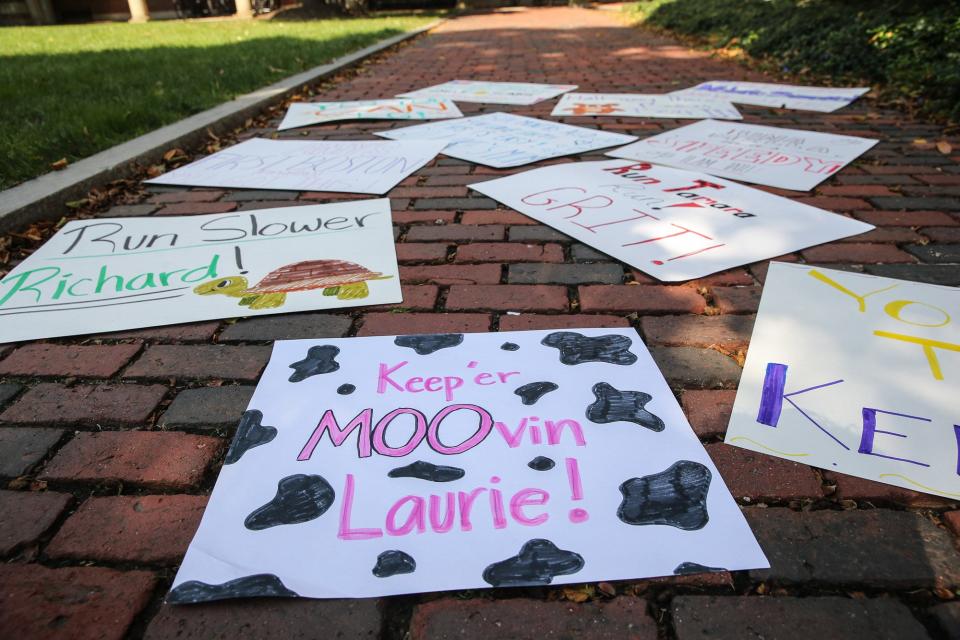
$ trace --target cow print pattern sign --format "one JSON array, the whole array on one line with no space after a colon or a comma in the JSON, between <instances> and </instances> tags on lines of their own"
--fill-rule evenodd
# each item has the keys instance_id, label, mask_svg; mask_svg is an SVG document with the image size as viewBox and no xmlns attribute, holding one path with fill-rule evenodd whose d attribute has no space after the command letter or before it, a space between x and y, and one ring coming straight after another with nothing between
<instances>
[{"instance_id":1,"label":"cow print pattern sign","mask_svg":"<svg viewBox=\"0 0 960 640\"><path fill-rule=\"evenodd\" d=\"M279 341L238 428L200 526L173 583L167 602L183 604L234 597L273 596L326 598L367 597L461 589L524 587L651 577L705 571L765 568L768 563L740 512L637 333L623 329L573 329L569 330Z\"/></svg>"}]
</instances>

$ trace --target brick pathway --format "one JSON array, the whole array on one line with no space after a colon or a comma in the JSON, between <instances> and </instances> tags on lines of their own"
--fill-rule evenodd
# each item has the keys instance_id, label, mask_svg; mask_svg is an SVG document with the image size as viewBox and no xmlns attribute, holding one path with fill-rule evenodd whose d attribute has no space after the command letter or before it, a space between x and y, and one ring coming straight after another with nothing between
<instances>
[{"instance_id":1,"label":"brick pathway","mask_svg":"<svg viewBox=\"0 0 960 640\"><path fill-rule=\"evenodd\" d=\"M851 638L960 637L960 600L951 600L960 581L960 509L945 500L719 445L740 373L737 358L747 346L766 264L752 265L681 285L664 286L464 187L500 172L442 157L391 191L405 297L403 309L372 308L165 327L84 339L67 339L2 348L0 396L0 554L0 638L366 638L432 640L443 638ZM161 603L202 511L222 459L225 443L267 359L272 339L454 331L487 331L577 326L635 327L645 338L772 561L771 571L715 574L561 589L479 591L463 596L435 594L370 601L276 601L177 607ZM712 78L764 78L651 34L619 26L611 12L554 8L460 17L319 95L327 99L375 98L453 78L575 83L587 91L665 91ZM744 107L747 121L877 137L883 141L840 175L797 200L870 221L878 230L783 258L950 285L960 285L960 157L945 157L932 146L942 131L862 101L832 116ZM163 189L136 205L116 208L106 215L211 213L344 199L336 194ZM567 118L572 122L646 136L679 123L662 120ZM284 133L289 138L357 139L384 123L347 123ZM552 101L534 107L503 110L547 117ZM462 103L467 113L499 109Z\"/></svg>"}]
</instances>

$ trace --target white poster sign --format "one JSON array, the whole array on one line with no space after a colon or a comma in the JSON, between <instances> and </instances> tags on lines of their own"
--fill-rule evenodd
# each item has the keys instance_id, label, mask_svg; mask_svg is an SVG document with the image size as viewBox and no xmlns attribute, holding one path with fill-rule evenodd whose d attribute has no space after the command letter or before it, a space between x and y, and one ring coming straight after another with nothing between
<instances>
[{"instance_id":1,"label":"white poster sign","mask_svg":"<svg viewBox=\"0 0 960 640\"><path fill-rule=\"evenodd\" d=\"M960 499L960 402L960 289L792 264L771 263L725 442L802 463L909 489Z\"/></svg>"},{"instance_id":2,"label":"white poster sign","mask_svg":"<svg viewBox=\"0 0 960 640\"><path fill-rule=\"evenodd\" d=\"M473 189L663 281L682 281L702 277L725 269L762 260L873 229L871 225L708 175L655 165L614 160L549 166L469 186Z\"/></svg>"},{"instance_id":3,"label":"white poster sign","mask_svg":"<svg viewBox=\"0 0 960 640\"><path fill-rule=\"evenodd\" d=\"M0 343L121 330L215 319L400 302L402 298L393 239L389 200L373 200L196 216L99 219L71 221L0 281Z\"/></svg>"},{"instance_id":4,"label":"white poster sign","mask_svg":"<svg viewBox=\"0 0 960 640\"><path fill-rule=\"evenodd\" d=\"M700 95L743 104L823 112L833 112L848 105L862 95L868 92L870 88L847 88L817 87L738 81L709 81L681 91L672 92L676 95Z\"/></svg>"},{"instance_id":5,"label":"white poster sign","mask_svg":"<svg viewBox=\"0 0 960 640\"><path fill-rule=\"evenodd\" d=\"M578 85L563 85L530 83L455 80L402 94L396 97L409 98L417 98L425 96L437 96L461 102L518 105L528 106L576 89Z\"/></svg>"},{"instance_id":6,"label":"white poster sign","mask_svg":"<svg viewBox=\"0 0 960 640\"><path fill-rule=\"evenodd\" d=\"M711 120L704 120L641 140L633 144L608 152L608 156L654 162L747 182L793 190L806 191L840 171L845 166L876 144L877 140L817 132Z\"/></svg>"},{"instance_id":7,"label":"white poster sign","mask_svg":"<svg viewBox=\"0 0 960 640\"><path fill-rule=\"evenodd\" d=\"M496 168L509 168L556 157L587 152L634 141L638 137L563 124L529 117L498 112L454 121L435 122L379 132L375 135L397 140L412 141L443 141L447 146L441 151L444 155Z\"/></svg>"},{"instance_id":8,"label":"white poster sign","mask_svg":"<svg viewBox=\"0 0 960 640\"><path fill-rule=\"evenodd\" d=\"M284 130L335 121L371 119L406 120L423 120L457 118L463 115L454 102L442 98L425 97L420 99L397 99L332 102L292 103L277 130Z\"/></svg>"},{"instance_id":9,"label":"white poster sign","mask_svg":"<svg viewBox=\"0 0 960 640\"><path fill-rule=\"evenodd\" d=\"M275 344L272 358L242 419L198 529L166 601L186 603L242 596L361 597L488 587L533 586L766 567L767 562L738 508L642 342L633 330L581 329L573 330L282 341Z\"/></svg>"},{"instance_id":10,"label":"white poster sign","mask_svg":"<svg viewBox=\"0 0 960 640\"><path fill-rule=\"evenodd\" d=\"M551 114L553 116L606 116L693 119L710 118L740 120L742 116L732 103L710 97L705 98L678 94L622 94L568 93L563 95Z\"/></svg>"},{"instance_id":11,"label":"white poster sign","mask_svg":"<svg viewBox=\"0 0 960 640\"><path fill-rule=\"evenodd\" d=\"M432 160L444 145L428 141L411 141L400 143L381 141L310 141L270 140L257 138L240 143L146 182L154 184L212 187L384 194L405 178Z\"/></svg>"}]
</instances>

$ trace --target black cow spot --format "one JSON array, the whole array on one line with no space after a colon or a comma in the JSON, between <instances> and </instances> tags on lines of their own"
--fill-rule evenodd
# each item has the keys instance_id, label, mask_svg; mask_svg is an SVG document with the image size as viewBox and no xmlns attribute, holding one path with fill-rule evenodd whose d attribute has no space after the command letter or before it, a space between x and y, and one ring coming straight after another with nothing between
<instances>
[{"instance_id":1,"label":"black cow spot","mask_svg":"<svg viewBox=\"0 0 960 640\"><path fill-rule=\"evenodd\" d=\"M287 588L277 576L272 574L258 574L239 578L220 584L209 584L198 581L187 581L172 589L167 595L166 602L172 604L188 604L232 598L265 597L300 597L297 593Z\"/></svg>"},{"instance_id":2,"label":"black cow spot","mask_svg":"<svg viewBox=\"0 0 960 640\"><path fill-rule=\"evenodd\" d=\"M685 530L702 529L709 520L706 503L711 477L710 469L699 463L680 459L665 471L640 478L632 478L621 484L619 488L624 497L616 514L625 524L636 525L661 524Z\"/></svg>"},{"instance_id":3,"label":"black cow spot","mask_svg":"<svg viewBox=\"0 0 960 640\"><path fill-rule=\"evenodd\" d=\"M224 464L232 464L240 460L244 453L252 448L271 442L277 434L277 428L270 426L261 426L263 415L259 410L246 410L242 416L239 422L235 436L229 447L225 457Z\"/></svg>"},{"instance_id":4,"label":"black cow spot","mask_svg":"<svg viewBox=\"0 0 960 640\"><path fill-rule=\"evenodd\" d=\"M501 345L500 349L507 351L516 351L520 349L519 345L511 342L506 342Z\"/></svg>"},{"instance_id":5,"label":"black cow spot","mask_svg":"<svg viewBox=\"0 0 960 640\"><path fill-rule=\"evenodd\" d=\"M560 362L567 365L574 365L589 362L603 362L620 365L630 365L636 362L637 356L628 350L633 341L625 336L613 334L596 337L588 337L575 332L555 332L547 335L540 344L556 348L560 351Z\"/></svg>"},{"instance_id":6,"label":"black cow spot","mask_svg":"<svg viewBox=\"0 0 960 640\"><path fill-rule=\"evenodd\" d=\"M353 393L356 389L355 385L351 384L343 384L337 388L337 393L341 395L348 395Z\"/></svg>"},{"instance_id":7,"label":"black cow spot","mask_svg":"<svg viewBox=\"0 0 960 640\"><path fill-rule=\"evenodd\" d=\"M334 360L341 350L337 347L332 345L312 346L308 351L305 359L288 365L295 371L289 378L289 382L298 382L314 375L330 373L339 369L340 365Z\"/></svg>"},{"instance_id":8,"label":"black cow spot","mask_svg":"<svg viewBox=\"0 0 960 640\"><path fill-rule=\"evenodd\" d=\"M541 539L533 539L525 543L517 555L489 565L483 572L483 579L494 587L507 586L533 586L550 584L555 576L577 573L584 565L583 557L574 552L560 549L549 540Z\"/></svg>"},{"instance_id":9,"label":"black cow spot","mask_svg":"<svg viewBox=\"0 0 960 640\"><path fill-rule=\"evenodd\" d=\"M547 381L543 381L525 384L515 390L514 394L518 395L522 400L522 404L527 405L533 405L544 395L559 388L557 384Z\"/></svg>"},{"instance_id":10,"label":"black cow spot","mask_svg":"<svg viewBox=\"0 0 960 640\"><path fill-rule=\"evenodd\" d=\"M395 345L411 348L419 355L427 355L441 349L453 347L462 343L464 338L463 334L430 334L426 335L417 335L399 336L394 339Z\"/></svg>"},{"instance_id":11,"label":"black cow spot","mask_svg":"<svg viewBox=\"0 0 960 640\"><path fill-rule=\"evenodd\" d=\"M319 475L295 474L279 480L277 494L271 501L252 512L244 521L246 528L253 530L261 530L280 525L303 523L317 518L324 514L334 502L335 492L329 483Z\"/></svg>"},{"instance_id":12,"label":"black cow spot","mask_svg":"<svg viewBox=\"0 0 960 640\"><path fill-rule=\"evenodd\" d=\"M436 465L425 461L417 461L406 466L393 469L388 472L388 477L394 478L403 477L409 477L436 482L448 482L460 479L465 476L465 470L456 467Z\"/></svg>"},{"instance_id":13,"label":"black cow spot","mask_svg":"<svg viewBox=\"0 0 960 640\"><path fill-rule=\"evenodd\" d=\"M683 562L676 567L673 571L673 575L688 575L702 573L710 573L725 572L727 569L706 566L695 562Z\"/></svg>"},{"instance_id":14,"label":"black cow spot","mask_svg":"<svg viewBox=\"0 0 960 640\"><path fill-rule=\"evenodd\" d=\"M395 550L388 550L379 554L375 566L372 570L373 575L380 578L384 578L400 574L414 573L416 567L416 563L413 557L403 551Z\"/></svg>"},{"instance_id":15,"label":"black cow spot","mask_svg":"<svg viewBox=\"0 0 960 640\"><path fill-rule=\"evenodd\" d=\"M652 398L648 393L634 391L621 391L606 383L598 383L593 386L592 390L596 398L595 402L587 407L586 416L590 421L597 423L607 423L621 421L632 422L656 432L664 431L665 426L662 419L643 408Z\"/></svg>"},{"instance_id":16,"label":"black cow spot","mask_svg":"<svg viewBox=\"0 0 960 640\"><path fill-rule=\"evenodd\" d=\"M529 462L527 466L534 470L541 471L546 471L555 467L555 461L550 458L543 456L537 456Z\"/></svg>"}]
</instances>

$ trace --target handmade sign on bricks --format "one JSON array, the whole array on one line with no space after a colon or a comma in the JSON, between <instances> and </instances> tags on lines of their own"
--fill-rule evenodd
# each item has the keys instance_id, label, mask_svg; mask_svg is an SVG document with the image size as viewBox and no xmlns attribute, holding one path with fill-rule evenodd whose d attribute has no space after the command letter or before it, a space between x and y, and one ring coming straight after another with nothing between
<instances>
[{"instance_id":1,"label":"handmade sign on bricks","mask_svg":"<svg viewBox=\"0 0 960 640\"><path fill-rule=\"evenodd\" d=\"M215 319L400 302L402 300L388 199L380 199L200 216L123 218L70 221L0 282L0 343L139 328Z\"/></svg>"},{"instance_id":2,"label":"handmade sign on bricks","mask_svg":"<svg viewBox=\"0 0 960 640\"><path fill-rule=\"evenodd\" d=\"M437 122L377 132L376 135L394 140L412 141L416 140L441 141L446 144L442 151L444 155L495 168L509 168L561 156L582 153L636 141L636 136L608 132L506 113L498 112L453 121Z\"/></svg>"},{"instance_id":3,"label":"handmade sign on bricks","mask_svg":"<svg viewBox=\"0 0 960 640\"><path fill-rule=\"evenodd\" d=\"M871 225L703 173L620 160L555 165L471 185L469 187L663 281L682 281L701 277L726 269L789 253L806 247L869 231Z\"/></svg>"},{"instance_id":4,"label":"handmade sign on bricks","mask_svg":"<svg viewBox=\"0 0 960 640\"><path fill-rule=\"evenodd\" d=\"M283 190L320 191L377 194L384 194L405 178L432 160L444 145L429 141L406 141L399 143L380 141L315 141L271 140L255 138L230 147L146 182L150 184Z\"/></svg>"},{"instance_id":5,"label":"handmade sign on bricks","mask_svg":"<svg viewBox=\"0 0 960 640\"><path fill-rule=\"evenodd\" d=\"M419 98L425 96L437 96L461 102L518 105L529 106L576 89L578 85L568 85L510 82L452 80L448 82L397 95L401 98Z\"/></svg>"},{"instance_id":6,"label":"handmade sign on bricks","mask_svg":"<svg viewBox=\"0 0 960 640\"><path fill-rule=\"evenodd\" d=\"M173 604L247 596L364 597L485 587L533 586L766 567L768 563L738 508L642 342L633 330L580 329L572 330L277 341L268 366L242 418L198 530L166 599Z\"/></svg>"},{"instance_id":7,"label":"handmade sign on bricks","mask_svg":"<svg viewBox=\"0 0 960 640\"><path fill-rule=\"evenodd\" d=\"M422 120L456 118L463 117L462 113L453 101L441 98L426 97L417 99L394 99L335 102L291 103L277 130L284 130L335 121L369 119L410 120Z\"/></svg>"},{"instance_id":8,"label":"handmade sign on bricks","mask_svg":"<svg viewBox=\"0 0 960 640\"><path fill-rule=\"evenodd\" d=\"M553 116L606 116L693 119L710 118L740 120L742 116L732 103L714 98L683 94L611 94L589 93L568 93L563 95L551 114Z\"/></svg>"},{"instance_id":9,"label":"handmade sign on bricks","mask_svg":"<svg viewBox=\"0 0 960 640\"><path fill-rule=\"evenodd\" d=\"M803 191L811 189L834 174L876 144L876 140L857 137L757 125L704 120L657 135L609 152L605 155L663 164L757 184Z\"/></svg>"},{"instance_id":10,"label":"handmade sign on bricks","mask_svg":"<svg viewBox=\"0 0 960 640\"><path fill-rule=\"evenodd\" d=\"M806 266L773 262L770 266L725 442L751 450L900 487L956 499L960 497L960 313L959 289Z\"/></svg>"},{"instance_id":11,"label":"handmade sign on bricks","mask_svg":"<svg viewBox=\"0 0 960 640\"><path fill-rule=\"evenodd\" d=\"M673 92L674 95L700 95L743 104L823 112L833 112L848 105L862 95L868 92L869 88L851 88L817 87L738 81L708 81L687 89Z\"/></svg>"}]
</instances>

